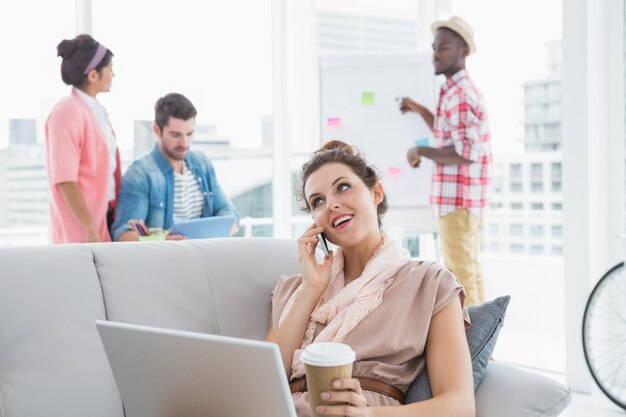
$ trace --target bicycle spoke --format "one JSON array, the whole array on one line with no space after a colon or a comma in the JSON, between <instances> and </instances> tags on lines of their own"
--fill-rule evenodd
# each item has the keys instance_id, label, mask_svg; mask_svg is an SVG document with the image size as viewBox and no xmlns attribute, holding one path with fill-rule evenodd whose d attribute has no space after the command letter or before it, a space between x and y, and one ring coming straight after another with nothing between
<instances>
[{"instance_id":1,"label":"bicycle spoke","mask_svg":"<svg viewBox=\"0 0 626 417\"><path fill-rule=\"evenodd\" d=\"M611 369L615 369L615 366L613 361L612 361L601 364L604 366L595 365L594 367L598 374L601 375L605 374L604 370ZM594 361L594 364L598 363ZM619 371L619 369L616 370ZM602 358L597 358L600 359Z\"/></svg>"},{"instance_id":2,"label":"bicycle spoke","mask_svg":"<svg viewBox=\"0 0 626 417\"><path fill-rule=\"evenodd\" d=\"M619 318L621 322L626 324L626 319L615 305L613 300L610 295L610 291L609 294L605 298L608 302L602 305L611 308L608 310L604 310L604 311L612 313L618 317L616 318ZM600 298L599 297L598 302L602 299Z\"/></svg>"},{"instance_id":3,"label":"bicycle spoke","mask_svg":"<svg viewBox=\"0 0 626 417\"><path fill-rule=\"evenodd\" d=\"M621 343L626 341L626 336L602 329L595 329L587 332L587 339L589 346L593 347L601 343L609 343L614 342Z\"/></svg>"},{"instance_id":4,"label":"bicycle spoke","mask_svg":"<svg viewBox=\"0 0 626 417\"><path fill-rule=\"evenodd\" d=\"M613 382L614 381L612 385L614 386L618 386L616 383L618 375L619 376L623 366L623 359L624 359L623 355L620 361L620 364L616 369L613 374L614 376L615 374L615 378L613 378Z\"/></svg>"},{"instance_id":5,"label":"bicycle spoke","mask_svg":"<svg viewBox=\"0 0 626 417\"><path fill-rule=\"evenodd\" d=\"M614 341L614 340L621 341L626 340L626 335L611 330L603 329L595 328L597 329L591 329L588 333L588 339L591 341L599 339L603 340Z\"/></svg>"}]
</instances>

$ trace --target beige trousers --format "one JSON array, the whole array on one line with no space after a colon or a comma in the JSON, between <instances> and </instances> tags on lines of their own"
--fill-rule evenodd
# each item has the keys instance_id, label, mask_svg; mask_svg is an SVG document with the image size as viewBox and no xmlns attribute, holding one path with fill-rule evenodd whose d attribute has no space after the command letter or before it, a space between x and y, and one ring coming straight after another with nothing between
<instances>
[{"instance_id":1,"label":"beige trousers","mask_svg":"<svg viewBox=\"0 0 626 417\"><path fill-rule=\"evenodd\" d=\"M444 265L453 272L464 287L466 294L465 306L484 302L484 289L478 260L480 228L483 220L466 209L460 209L439 218L439 229L444 259Z\"/></svg>"}]
</instances>

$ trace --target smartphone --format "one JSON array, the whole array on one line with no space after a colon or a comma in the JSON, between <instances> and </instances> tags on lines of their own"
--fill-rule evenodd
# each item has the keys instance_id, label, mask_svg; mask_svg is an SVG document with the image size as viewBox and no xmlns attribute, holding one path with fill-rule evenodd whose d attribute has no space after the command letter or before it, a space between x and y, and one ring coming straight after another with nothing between
<instances>
[{"instance_id":1,"label":"smartphone","mask_svg":"<svg viewBox=\"0 0 626 417\"><path fill-rule=\"evenodd\" d=\"M329 250L327 241L323 233L321 233L318 235L319 241L318 245L320 246L324 253L324 256L328 256L329 254Z\"/></svg>"}]
</instances>

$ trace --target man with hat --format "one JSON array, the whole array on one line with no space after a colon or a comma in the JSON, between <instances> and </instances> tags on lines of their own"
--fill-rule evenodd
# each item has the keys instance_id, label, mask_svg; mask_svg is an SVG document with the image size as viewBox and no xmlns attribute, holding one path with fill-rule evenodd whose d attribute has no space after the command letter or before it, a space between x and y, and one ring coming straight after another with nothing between
<instances>
[{"instance_id":1,"label":"man with hat","mask_svg":"<svg viewBox=\"0 0 626 417\"><path fill-rule=\"evenodd\" d=\"M478 260L479 236L483 213L487 202L487 191L491 178L491 168L490 131L484 97L465 69L465 58L476 50L471 26L460 17L453 17L448 20L435 22L431 27L434 34L433 49L433 63L436 75L444 74L447 80L441 87L435 115L426 108L408 97L403 98L400 105L401 113L416 112L421 116L433 132L434 137L433 146L414 146L407 151L407 160L412 167L418 168L422 157L435 161L430 199L434 214L438 219L445 264L457 277L463 285L467 294L466 305L481 303L485 298Z\"/></svg>"}]
</instances>

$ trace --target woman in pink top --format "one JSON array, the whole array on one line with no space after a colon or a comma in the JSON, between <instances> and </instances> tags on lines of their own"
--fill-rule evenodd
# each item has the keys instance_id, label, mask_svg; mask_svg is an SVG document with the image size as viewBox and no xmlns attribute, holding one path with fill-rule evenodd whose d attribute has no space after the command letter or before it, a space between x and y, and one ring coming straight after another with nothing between
<instances>
[{"instance_id":1,"label":"woman in pink top","mask_svg":"<svg viewBox=\"0 0 626 417\"><path fill-rule=\"evenodd\" d=\"M112 68L112 52L88 35L84 34L71 39L61 41L57 47L58 55L62 57L61 76L64 83L73 87L70 95L60 100L53 109L46 122L46 138L47 166L51 192L50 206L52 241L56 243L73 243L111 241L108 225L112 218L121 178L119 153L114 134L105 109L96 99L97 94L110 91L114 74Z\"/></svg>"},{"instance_id":2,"label":"woman in pink top","mask_svg":"<svg viewBox=\"0 0 626 417\"><path fill-rule=\"evenodd\" d=\"M350 345L356 354L352 378L335 380L333 391L321 393L321 399L342 404L319 406L315 411L321 415L364 416L442 416L473 417L475 413L472 367L464 329L464 290L451 272L435 262L411 259L408 252L381 231L381 217L387 209L387 201L376 171L348 145L339 141L332 141L317 151L303 167L301 195L315 222L298 239L298 256L301 273L290 277L281 277L272 295L272 324L266 339L278 344L291 388L298 417L309 416L308 396L300 354L308 344L319 342L340 342ZM433 399L405 405L403 399L410 384L427 364ZM338 248L318 263L315 254L320 232Z\"/></svg>"}]
</instances>

